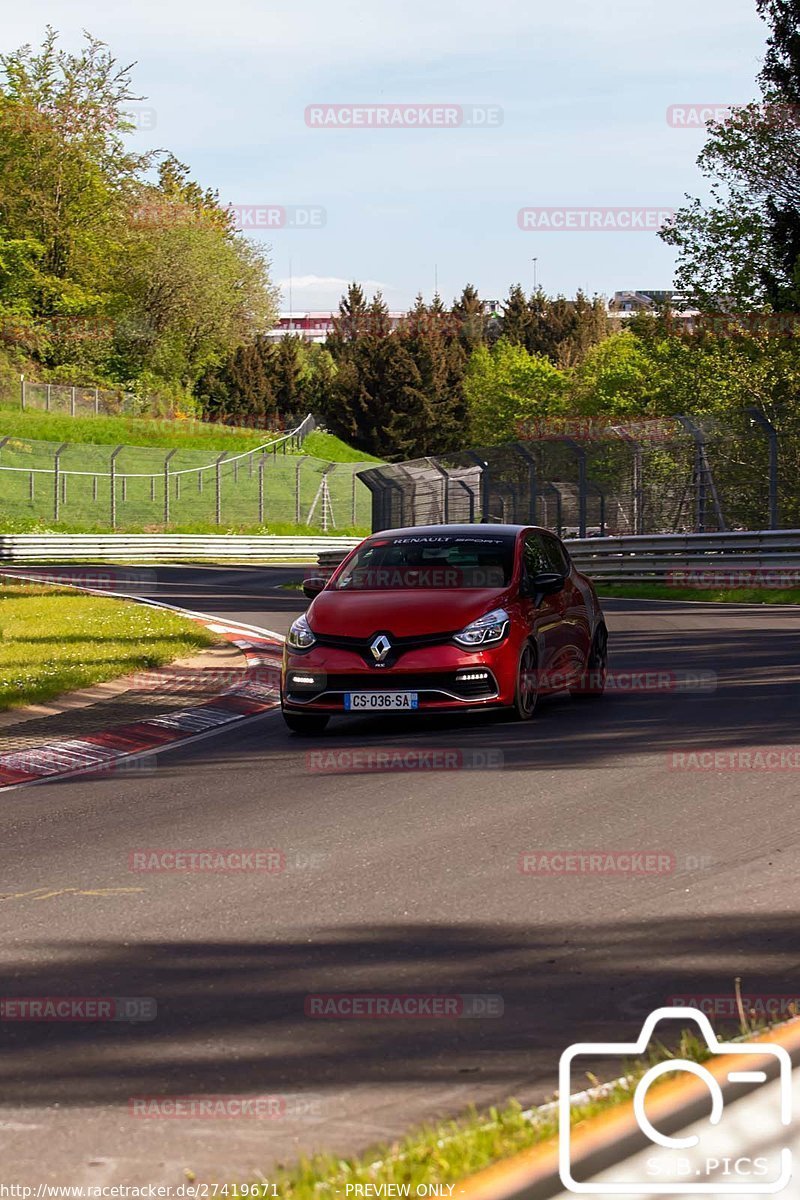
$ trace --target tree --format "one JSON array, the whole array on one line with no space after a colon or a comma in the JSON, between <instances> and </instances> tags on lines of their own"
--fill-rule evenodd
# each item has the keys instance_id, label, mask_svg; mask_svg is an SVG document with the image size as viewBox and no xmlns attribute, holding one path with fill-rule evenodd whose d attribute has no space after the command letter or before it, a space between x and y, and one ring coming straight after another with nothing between
<instances>
[{"instance_id":1,"label":"tree","mask_svg":"<svg viewBox=\"0 0 800 1200\"><path fill-rule=\"evenodd\" d=\"M461 296L454 303L451 311L454 318L459 339L464 349L469 353L476 347L484 343L486 334L486 322L485 307L473 285L467 284L463 290Z\"/></svg>"},{"instance_id":2,"label":"tree","mask_svg":"<svg viewBox=\"0 0 800 1200\"><path fill-rule=\"evenodd\" d=\"M692 198L660 235L667 243L677 247L679 254L676 281L679 287L694 293L703 307L770 305L774 310L800 310L800 114L800 52L797 29L800 24L800 0L757 0L758 13L772 26L766 58L759 78L763 102L738 107L727 121L710 124L708 137L697 163L711 183L711 201L707 206Z\"/></svg>"},{"instance_id":3,"label":"tree","mask_svg":"<svg viewBox=\"0 0 800 1200\"><path fill-rule=\"evenodd\" d=\"M511 287L503 308L502 325L502 336L510 344L528 346L531 332L532 314L524 292L520 284L516 284Z\"/></svg>"},{"instance_id":4,"label":"tree","mask_svg":"<svg viewBox=\"0 0 800 1200\"><path fill-rule=\"evenodd\" d=\"M300 337L283 337L270 350L266 365L267 372L271 383L278 415L282 418L302 416L301 410L307 408L307 381L309 372L304 345Z\"/></svg>"},{"instance_id":5,"label":"tree","mask_svg":"<svg viewBox=\"0 0 800 1200\"><path fill-rule=\"evenodd\" d=\"M121 136L129 126L123 105L137 98L131 90L131 66L120 67L103 43L87 34L82 50L75 55L58 49L56 32L49 26L38 54L29 45L0 57L0 208L5 226L16 237L33 238L41 247L42 286L35 300L35 312L81 311L84 288L92 293L92 300L114 281L106 244L112 238L140 173L152 164L152 155L135 155L126 150Z\"/></svg>"},{"instance_id":6,"label":"tree","mask_svg":"<svg viewBox=\"0 0 800 1200\"><path fill-rule=\"evenodd\" d=\"M511 344L502 339L491 350L479 346L470 359L465 381L465 390L469 411L469 439L473 444L490 445L519 438L519 425L563 410L568 384L567 376L542 355L531 355L524 347Z\"/></svg>"},{"instance_id":7,"label":"tree","mask_svg":"<svg viewBox=\"0 0 800 1200\"><path fill-rule=\"evenodd\" d=\"M135 154L126 149L124 136L132 127L125 106L134 99L130 66L121 66L102 42L88 34L76 54L60 49L56 32L49 28L39 50L27 46L0 57L0 313L10 313L31 327L30 355L46 368L63 364L135 390L161 384L168 394L185 393L205 370L222 365L237 346L247 346L274 317L277 304L266 257L255 244L235 233L231 215L219 205L217 194L190 180L187 167L165 151ZM82 339L55 336L60 318L95 317L103 336ZM156 184L146 174L156 165Z\"/></svg>"},{"instance_id":8,"label":"tree","mask_svg":"<svg viewBox=\"0 0 800 1200\"><path fill-rule=\"evenodd\" d=\"M349 285L347 293L340 299L338 315L333 322L333 330L327 340L328 347L335 358L342 350L344 346L355 341L360 337L367 333L369 320L368 309L363 290L359 284L354 282Z\"/></svg>"}]
</instances>

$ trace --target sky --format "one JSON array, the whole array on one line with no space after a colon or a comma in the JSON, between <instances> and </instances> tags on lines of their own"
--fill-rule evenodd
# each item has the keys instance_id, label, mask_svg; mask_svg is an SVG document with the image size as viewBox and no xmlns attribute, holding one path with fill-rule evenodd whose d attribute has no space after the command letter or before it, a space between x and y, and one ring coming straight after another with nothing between
<instances>
[{"instance_id":1,"label":"sky","mask_svg":"<svg viewBox=\"0 0 800 1200\"><path fill-rule=\"evenodd\" d=\"M5 0L0 40L2 51L40 42L48 22L60 32L64 46L76 50L84 28L107 43L120 62L134 62L138 130L129 136L133 148L167 148L190 167L192 177L238 209L247 235L268 244L283 309L295 310L335 308L348 281L359 280L370 294L380 287L390 308L406 308L420 291L429 300L437 287L448 304L469 281L487 298L502 298L516 281L530 291L535 280L549 293L611 295L615 290L670 288L675 256L650 227L689 195L705 196L708 188L695 163L704 139L696 106L739 104L757 97L756 78L767 34L751 0L371 0L280 0L61 0L29 0L13 7ZM405 105L402 126L374 128L375 108ZM690 129L667 122L670 105L692 123Z\"/></svg>"}]
</instances>

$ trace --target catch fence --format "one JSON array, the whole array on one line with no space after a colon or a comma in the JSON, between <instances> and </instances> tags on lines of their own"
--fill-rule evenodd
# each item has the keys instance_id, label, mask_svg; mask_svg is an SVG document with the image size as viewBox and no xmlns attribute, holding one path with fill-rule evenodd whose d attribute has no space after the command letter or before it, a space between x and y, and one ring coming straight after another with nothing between
<instances>
[{"instance_id":1,"label":"catch fence","mask_svg":"<svg viewBox=\"0 0 800 1200\"><path fill-rule=\"evenodd\" d=\"M759 410L744 410L738 424L682 416L621 424L554 419L539 423L535 434L512 443L368 468L359 475L372 494L372 530L426 524L487 521L534 524L552 528L564 537L615 536L791 527L800 524L800 494L797 486L800 438L796 429L778 430Z\"/></svg>"},{"instance_id":2,"label":"catch fence","mask_svg":"<svg viewBox=\"0 0 800 1200\"><path fill-rule=\"evenodd\" d=\"M15 436L0 437L0 505L5 518L60 522L90 529L128 529L209 524L226 527L289 524L324 530L369 526L371 496L357 475L365 463L333 463L298 452L306 434L314 427L313 417L309 417L285 436L242 452L65 443L37 441Z\"/></svg>"}]
</instances>

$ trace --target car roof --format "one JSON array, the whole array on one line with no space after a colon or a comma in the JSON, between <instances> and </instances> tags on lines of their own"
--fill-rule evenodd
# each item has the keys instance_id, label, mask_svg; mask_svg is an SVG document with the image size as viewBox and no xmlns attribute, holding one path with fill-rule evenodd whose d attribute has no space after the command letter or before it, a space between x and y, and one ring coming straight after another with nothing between
<instances>
[{"instance_id":1,"label":"car roof","mask_svg":"<svg viewBox=\"0 0 800 1200\"><path fill-rule=\"evenodd\" d=\"M537 526L488 522L485 523L424 525L375 531L368 537L391 537L411 535L418 536L449 534L459 536L479 536L488 532L515 538L524 531L532 531L547 533L553 532Z\"/></svg>"}]
</instances>

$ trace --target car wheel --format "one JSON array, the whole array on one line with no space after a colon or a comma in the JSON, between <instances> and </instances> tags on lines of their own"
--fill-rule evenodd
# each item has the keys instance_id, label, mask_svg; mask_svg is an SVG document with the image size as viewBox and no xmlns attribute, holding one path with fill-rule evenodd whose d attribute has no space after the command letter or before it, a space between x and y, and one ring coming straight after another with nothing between
<instances>
[{"instance_id":1,"label":"car wheel","mask_svg":"<svg viewBox=\"0 0 800 1200\"><path fill-rule=\"evenodd\" d=\"M535 648L531 643L527 641L521 652L518 666L514 706L515 717L520 720L528 720L533 717L538 699L537 656Z\"/></svg>"},{"instance_id":2,"label":"car wheel","mask_svg":"<svg viewBox=\"0 0 800 1200\"><path fill-rule=\"evenodd\" d=\"M283 718L287 726L292 732L302 736L312 736L320 734L325 730L329 720L329 716L309 714L299 714L283 712Z\"/></svg>"},{"instance_id":3,"label":"car wheel","mask_svg":"<svg viewBox=\"0 0 800 1200\"><path fill-rule=\"evenodd\" d=\"M605 626L601 625L596 630L590 651L586 669L582 675L578 684L570 690L571 694L577 698L596 698L602 695L606 686L608 667L608 634Z\"/></svg>"}]
</instances>

